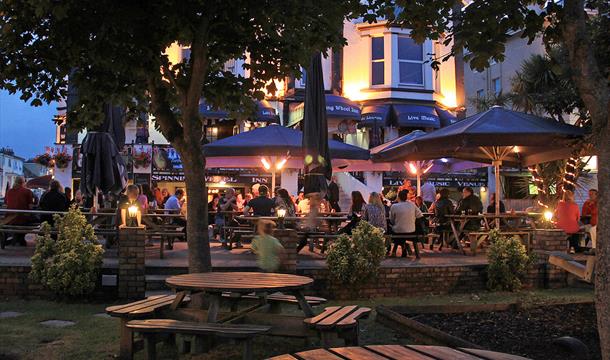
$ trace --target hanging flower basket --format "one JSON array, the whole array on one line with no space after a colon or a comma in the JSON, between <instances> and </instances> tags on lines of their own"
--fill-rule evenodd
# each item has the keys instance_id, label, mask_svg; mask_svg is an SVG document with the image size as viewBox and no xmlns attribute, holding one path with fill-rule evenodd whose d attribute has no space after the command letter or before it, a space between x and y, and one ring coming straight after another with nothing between
<instances>
[{"instance_id":1,"label":"hanging flower basket","mask_svg":"<svg viewBox=\"0 0 610 360\"><path fill-rule=\"evenodd\" d=\"M53 158L55 164L57 168L62 169L63 169L67 168L69 164L73 157L66 152L58 152Z\"/></svg>"},{"instance_id":2,"label":"hanging flower basket","mask_svg":"<svg viewBox=\"0 0 610 360\"><path fill-rule=\"evenodd\" d=\"M53 165L53 158L50 154L46 153L38 155L33 159L33 162L41 165L47 167L52 167Z\"/></svg>"},{"instance_id":3,"label":"hanging flower basket","mask_svg":"<svg viewBox=\"0 0 610 360\"><path fill-rule=\"evenodd\" d=\"M152 158L150 152L146 152L142 151L144 152L138 152L133 155L133 159L134 165L137 168L148 168L151 164L151 162Z\"/></svg>"}]
</instances>

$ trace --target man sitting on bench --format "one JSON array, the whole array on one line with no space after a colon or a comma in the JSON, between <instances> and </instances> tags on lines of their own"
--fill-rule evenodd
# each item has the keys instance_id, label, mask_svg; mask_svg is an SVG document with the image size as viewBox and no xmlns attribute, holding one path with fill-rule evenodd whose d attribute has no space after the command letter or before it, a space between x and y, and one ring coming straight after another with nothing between
<instances>
[{"instance_id":1,"label":"man sitting on bench","mask_svg":"<svg viewBox=\"0 0 610 360\"><path fill-rule=\"evenodd\" d=\"M390 221L392 225L393 239L394 246L391 252L392 256L396 256L398 246L401 246L402 250L402 257L406 257L407 251L406 237L416 235L416 223L417 219L422 218L423 214L413 202L408 201L408 190L404 189L398 193L398 198L399 202L392 205L390 209ZM404 234L405 238L399 236Z\"/></svg>"},{"instance_id":2,"label":"man sitting on bench","mask_svg":"<svg viewBox=\"0 0 610 360\"><path fill-rule=\"evenodd\" d=\"M23 210L31 210L34 202L32 191L25 187L25 179L19 175L14 181L13 187L6 192L5 202L8 209ZM14 219L7 223L10 225L28 225L30 222L30 216L26 214L17 214ZM21 246L27 246L25 238L25 234L14 233L12 236L12 244L18 244Z\"/></svg>"}]
</instances>

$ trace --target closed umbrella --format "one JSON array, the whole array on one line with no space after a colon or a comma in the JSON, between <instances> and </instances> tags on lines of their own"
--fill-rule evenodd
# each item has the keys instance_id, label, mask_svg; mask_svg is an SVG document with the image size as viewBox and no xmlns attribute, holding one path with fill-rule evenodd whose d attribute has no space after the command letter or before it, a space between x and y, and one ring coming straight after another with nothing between
<instances>
[{"instance_id":1,"label":"closed umbrella","mask_svg":"<svg viewBox=\"0 0 610 360\"><path fill-rule=\"evenodd\" d=\"M312 57L310 65L307 71L304 108L304 112L303 137L302 144L304 155L304 191L305 195L318 193L323 197L327 189L327 179L330 180L332 173L331 159L328 144L328 130L326 114L326 106L324 90L323 72L320 53L317 53Z\"/></svg>"},{"instance_id":2,"label":"closed umbrella","mask_svg":"<svg viewBox=\"0 0 610 360\"><path fill-rule=\"evenodd\" d=\"M397 140L391 145L376 152L372 152L373 161L421 160L434 159L446 157L490 163L495 167L496 193L500 199L499 169L501 165L525 166L537 163L566 158L572 156L575 150L572 144L585 135L584 129L545 118L518 112L495 106L488 110L471 116L463 120L425 135L403 141ZM499 214L499 201L496 201L496 214Z\"/></svg>"},{"instance_id":3,"label":"closed umbrella","mask_svg":"<svg viewBox=\"0 0 610 360\"><path fill-rule=\"evenodd\" d=\"M120 153L120 149L124 146L125 136L123 123L124 113L122 109L109 105L105 105L105 118L103 123L93 131L89 131L85 137L81 146L82 162L81 192L87 196L94 196L95 202L97 190L104 193L111 192L117 194L121 192L125 187L127 183L127 173L126 168Z\"/></svg>"}]
</instances>

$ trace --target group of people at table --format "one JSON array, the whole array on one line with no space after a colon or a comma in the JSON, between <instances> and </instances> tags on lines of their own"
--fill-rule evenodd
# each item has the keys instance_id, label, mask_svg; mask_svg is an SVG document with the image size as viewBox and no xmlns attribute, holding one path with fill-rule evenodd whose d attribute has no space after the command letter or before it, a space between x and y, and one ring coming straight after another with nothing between
<instances>
[{"instance_id":1,"label":"group of people at table","mask_svg":"<svg viewBox=\"0 0 610 360\"><path fill-rule=\"evenodd\" d=\"M349 234L363 220L380 229L386 234L423 235L430 231L441 233L450 231L450 215L476 215L484 213L483 204L470 187L462 188L462 197L457 203L449 198L449 191L444 188L437 191L431 183L425 183L421 188L421 196L416 196L414 189L407 180L399 189L394 201L387 200L382 193L371 192L367 202L359 191L352 191L349 210L342 213L339 204L339 188L334 177L328 185L327 195L319 204L319 213L347 214L347 223L337 232ZM296 217L310 212L310 201L302 192L292 197L286 189L276 188L272 198L269 188L264 185L256 185L243 197L231 188L226 188L222 196L215 194L208 205L210 223L214 229L214 235L217 240L224 242L222 228L237 219L234 215L241 213L258 217L276 216L278 209L283 209L286 217ZM574 199L574 193L566 189L554 212L555 225L567 233L571 252L583 251L579 237L584 233L588 234L594 250L596 243L596 230L598 210L597 189L589 189L589 197L580 210ZM183 189L177 188L173 195L156 187L152 190L147 186L128 185L123 196L118 197L114 203L109 205L119 209L135 202L143 213L155 209L164 209L167 213L181 214L185 216L172 218L173 223L186 229L186 195ZM63 188L58 181L52 179L48 189L38 201L37 209L60 212L65 211L72 205L83 206L83 198L77 193L73 198L71 188ZM24 178L18 176L4 198L7 209L28 210L35 208L35 199L31 190L27 189ZM481 226L481 219L474 218L466 221L463 229L477 231ZM31 222L31 217L20 213L10 223L14 225L23 225ZM402 256L406 255L404 241L397 237L389 254L396 255L397 247L402 247ZM491 194L487 213L495 213L495 194ZM23 234L15 234L12 241L25 246ZM40 220L53 223L53 215L43 214ZM504 204L500 201L500 213L506 212Z\"/></svg>"}]
</instances>

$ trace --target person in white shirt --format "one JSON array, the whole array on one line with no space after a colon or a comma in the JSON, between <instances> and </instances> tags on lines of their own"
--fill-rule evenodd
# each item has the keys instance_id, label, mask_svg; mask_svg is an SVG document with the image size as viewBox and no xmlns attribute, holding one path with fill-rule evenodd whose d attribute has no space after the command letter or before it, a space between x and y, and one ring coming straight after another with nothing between
<instances>
[{"instance_id":1,"label":"person in white shirt","mask_svg":"<svg viewBox=\"0 0 610 360\"><path fill-rule=\"evenodd\" d=\"M421 195L427 207L431 207L430 206L436 199L436 189L434 185L430 182L425 182L421 187Z\"/></svg>"},{"instance_id":2,"label":"person in white shirt","mask_svg":"<svg viewBox=\"0 0 610 360\"><path fill-rule=\"evenodd\" d=\"M398 194L398 198L399 202L392 205L390 209L390 221L392 225L392 230L393 234L398 235L402 234L407 235L414 234L416 231L416 219L423 217L423 215L419 208L412 202L408 201L408 190L403 189ZM402 257L406 257L407 251L405 241L406 239L394 238L394 245L392 251L392 256L396 256L398 246L401 246L402 252Z\"/></svg>"}]
</instances>

